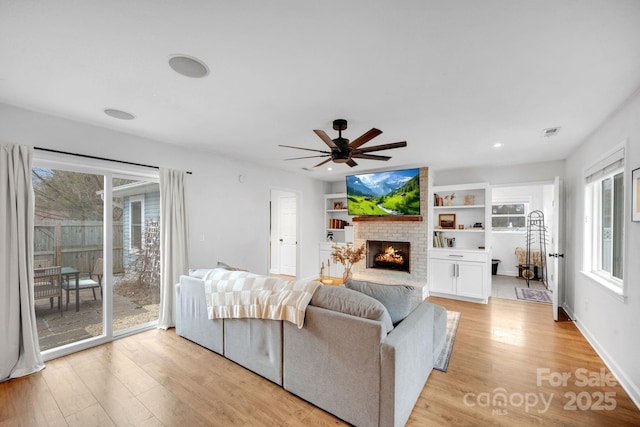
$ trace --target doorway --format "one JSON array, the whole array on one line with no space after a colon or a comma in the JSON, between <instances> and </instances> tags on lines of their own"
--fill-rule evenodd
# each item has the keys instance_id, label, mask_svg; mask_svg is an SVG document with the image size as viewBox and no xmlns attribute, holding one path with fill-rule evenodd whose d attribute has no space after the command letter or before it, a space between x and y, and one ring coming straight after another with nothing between
<instances>
[{"instance_id":1,"label":"doorway","mask_svg":"<svg viewBox=\"0 0 640 427\"><path fill-rule=\"evenodd\" d=\"M538 297L554 307L554 319L556 319L561 277L557 259L549 258L549 254L557 253L560 242L560 187L559 178L551 182L498 186L492 188L492 252L493 264L491 296L495 298L521 300L525 297ZM546 259L542 260L544 268L535 266L530 270L523 269L516 253L526 252L527 244L527 215L535 210L543 213L546 232ZM535 292L526 293L517 289L531 289ZM526 276L533 276L528 281Z\"/></svg>"},{"instance_id":2,"label":"doorway","mask_svg":"<svg viewBox=\"0 0 640 427\"><path fill-rule=\"evenodd\" d=\"M298 255L298 214L299 198L298 193L293 191L272 189L270 196L270 247L269 251L270 255L270 263L269 270L270 274L297 277Z\"/></svg>"},{"instance_id":3,"label":"doorway","mask_svg":"<svg viewBox=\"0 0 640 427\"><path fill-rule=\"evenodd\" d=\"M56 293L54 297L34 293L36 321L42 357L47 360L107 342L117 337L154 327L157 323L159 302L159 229L160 221L158 172L152 171L143 173L133 170L127 175L123 171L113 172L108 165L96 161L90 165L73 158L52 159L41 154L34 162L32 173L34 193L34 274L44 286L55 284Z\"/></svg>"}]
</instances>

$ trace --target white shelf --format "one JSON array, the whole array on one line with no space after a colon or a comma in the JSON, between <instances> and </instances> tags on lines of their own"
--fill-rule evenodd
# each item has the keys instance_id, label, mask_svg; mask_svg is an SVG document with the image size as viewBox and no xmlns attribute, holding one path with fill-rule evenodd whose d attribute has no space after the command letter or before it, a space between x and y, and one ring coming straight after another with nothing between
<instances>
[{"instance_id":1,"label":"white shelf","mask_svg":"<svg viewBox=\"0 0 640 427\"><path fill-rule=\"evenodd\" d=\"M435 229L432 231L436 232L455 233L484 233L486 229L474 229L469 228L465 229Z\"/></svg>"},{"instance_id":2,"label":"white shelf","mask_svg":"<svg viewBox=\"0 0 640 427\"><path fill-rule=\"evenodd\" d=\"M344 221L350 225L352 225L352 217L348 215L347 202L347 193L331 193L329 194L325 194L324 198L325 236L329 233L333 234L334 243L343 243L348 239L352 239L353 233L352 228L348 230L344 228L334 228L330 227L331 220L335 219ZM334 202L338 202L342 203L342 207L338 209L334 209Z\"/></svg>"},{"instance_id":3,"label":"white shelf","mask_svg":"<svg viewBox=\"0 0 640 427\"><path fill-rule=\"evenodd\" d=\"M434 210L447 210L456 209L454 210L463 209L484 209L486 205L453 205L451 206L433 206Z\"/></svg>"}]
</instances>

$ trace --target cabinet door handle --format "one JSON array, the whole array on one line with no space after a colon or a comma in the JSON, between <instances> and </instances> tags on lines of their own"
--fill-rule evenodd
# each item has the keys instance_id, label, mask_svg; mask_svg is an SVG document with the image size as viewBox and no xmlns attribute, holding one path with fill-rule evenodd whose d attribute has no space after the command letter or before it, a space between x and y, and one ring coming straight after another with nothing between
<instances>
[{"instance_id":1,"label":"cabinet door handle","mask_svg":"<svg viewBox=\"0 0 640 427\"><path fill-rule=\"evenodd\" d=\"M459 264L455 264L455 276L458 277L459 277Z\"/></svg>"}]
</instances>

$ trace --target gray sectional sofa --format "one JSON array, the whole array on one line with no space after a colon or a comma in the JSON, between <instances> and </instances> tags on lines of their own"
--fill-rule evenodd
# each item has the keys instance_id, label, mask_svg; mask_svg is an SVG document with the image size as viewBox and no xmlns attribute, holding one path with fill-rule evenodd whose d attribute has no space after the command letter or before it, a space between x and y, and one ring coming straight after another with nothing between
<instances>
[{"instance_id":1,"label":"gray sectional sofa","mask_svg":"<svg viewBox=\"0 0 640 427\"><path fill-rule=\"evenodd\" d=\"M182 276L176 287L177 308L176 333L230 359L343 420L357 426L401 426L406 423L433 367L434 358L439 354L446 338L446 310L442 307L424 302L415 302L408 308L405 303L394 304L388 294L380 300L387 302L387 306L366 293L371 290L365 282L358 284L367 287L359 291L342 287L319 286L306 310L304 326L299 328L291 322L259 319L208 319L202 271L195 271L189 276ZM407 316L395 323L391 318L401 316L404 309ZM370 293L379 297L381 287Z\"/></svg>"}]
</instances>

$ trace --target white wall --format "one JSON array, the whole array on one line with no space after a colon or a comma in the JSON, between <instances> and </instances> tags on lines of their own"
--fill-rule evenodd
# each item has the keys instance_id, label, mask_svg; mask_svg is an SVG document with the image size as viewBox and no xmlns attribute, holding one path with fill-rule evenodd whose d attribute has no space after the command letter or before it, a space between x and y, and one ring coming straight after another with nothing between
<instances>
[{"instance_id":1,"label":"white wall","mask_svg":"<svg viewBox=\"0 0 640 427\"><path fill-rule=\"evenodd\" d=\"M622 301L580 273L581 267L583 240L584 194L583 186L585 169L596 162L603 154L624 140L628 141L625 162L625 196L630 198L631 170L640 167L640 96L637 92L625 105L616 112L567 159L566 192L567 207L566 218L568 239L565 254L567 265L567 283L565 296L566 304L577 321L577 325L620 381L637 405L640 405L640 340L637 328L640 321L640 240L640 222L630 222L630 200L626 200L625 219L625 253L623 274L627 290L627 301Z\"/></svg>"},{"instance_id":2,"label":"white wall","mask_svg":"<svg viewBox=\"0 0 640 427\"><path fill-rule=\"evenodd\" d=\"M210 153L191 150L107 129L0 104L0 141L123 160L194 172L187 178L187 193L190 227L190 267L210 267L221 261L264 274L268 272L269 212L270 189L274 188L297 191L301 194L300 229L300 277L315 277L318 273L318 244L323 238L323 197L328 184L307 177L223 157ZM239 182L239 175L244 175L244 183Z\"/></svg>"},{"instance_id":3,"label":"white wall","mask_svg":"<svg viewBox=\"0 0 640 427\"><path fill-rule=\"evenodd\" d=\"M431 169L431 184L435 186L445 185L464 184L478 182L487 182L493 186L504 184L514 185L522 183L545 182L552 182L556 176L563 177L565 172L565 162L561 160L538 163L520 164L497 166L442 170L435 170Z\"/></svg>"}]
</instances>

